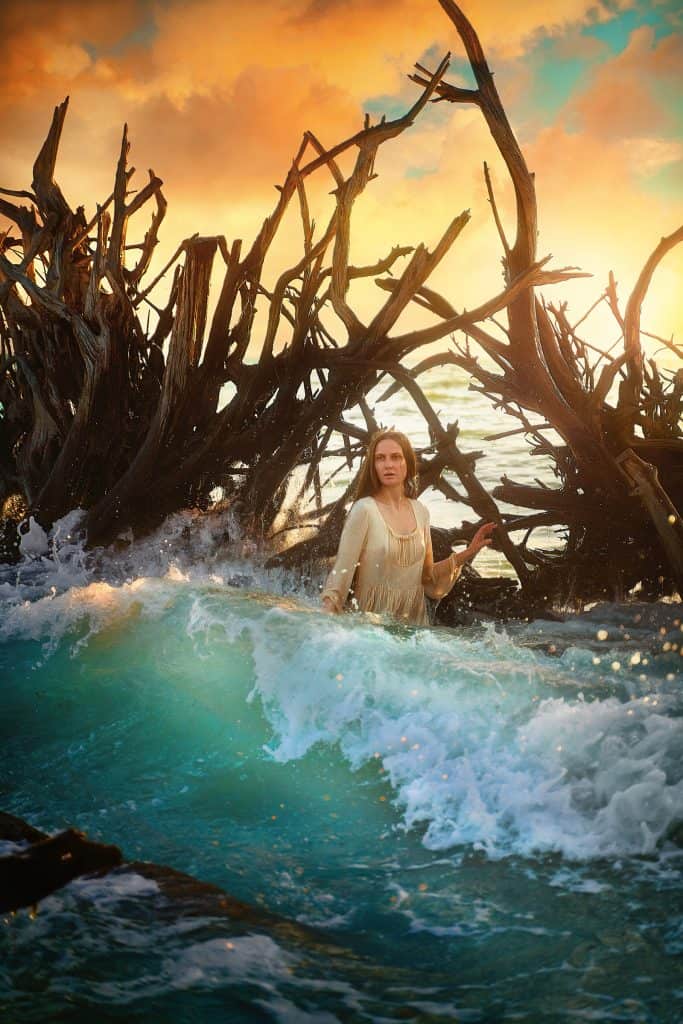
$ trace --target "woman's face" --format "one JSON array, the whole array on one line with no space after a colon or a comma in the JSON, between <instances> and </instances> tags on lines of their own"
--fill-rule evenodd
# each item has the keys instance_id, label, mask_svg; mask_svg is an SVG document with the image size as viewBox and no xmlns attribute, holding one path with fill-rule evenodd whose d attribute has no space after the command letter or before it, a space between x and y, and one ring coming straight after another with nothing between
<instances>
[{"instance_id":1,"label":"woman's face","mask_svg":"<svg viewBox=\"0 0 683 1024\"><path fill-rule=\"evenodd\" d=\"M374 465L376 476L380 486L392 486L398 484L403 484L407 476L407 464L401 446L395 441L388 438L379 442L375 448Z\"/></svg>"}]
</instances>

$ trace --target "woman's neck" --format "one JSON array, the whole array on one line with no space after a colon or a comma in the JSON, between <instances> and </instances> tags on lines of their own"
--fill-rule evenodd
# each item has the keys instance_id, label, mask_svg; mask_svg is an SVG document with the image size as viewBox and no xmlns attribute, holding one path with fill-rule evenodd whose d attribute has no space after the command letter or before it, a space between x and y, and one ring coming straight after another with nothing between
<instances>
[{"instance_id":1,"label":"woman's neck","mask_svg":"<svg viewBox=\"0 0 683 1024\"><path fill-rule=\"evenodd\" d=\"M404 491L403 483L392 485L382 485L374 495L375 500L397 511L398 511L406 500L407 500Z\"/></svg>"}]
</instances>

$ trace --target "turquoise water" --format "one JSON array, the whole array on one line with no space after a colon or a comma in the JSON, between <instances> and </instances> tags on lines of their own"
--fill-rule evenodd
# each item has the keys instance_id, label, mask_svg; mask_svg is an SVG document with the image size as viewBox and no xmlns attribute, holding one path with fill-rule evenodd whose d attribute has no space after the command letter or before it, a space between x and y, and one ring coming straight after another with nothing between
<instances>
[{"instance_id":1,"label":"turquoise water","mask_svg":"<svg viewBox=\"0 0 683 1024\"><path fill-rule=\"evenodd\" d=\"M680 605L601 606L569 622L460 630L403 628L356 617L331 618L318 613L313 583L268 574L256 564L216 555L207 528L191 525L194 548L181 544L183 520L124 555L94 560L68 539L72 519L60 527L61 548L43 553L37 533L19 570L0 571L1 793L0 807L50 832L71 824L122 848L126 857L168 864L310 929L286 935L278 927L189 914L162 897L155 882L134 873L77 881L44 901L34 918L26 911L3 920L0 932L0 1004L6 1021L256 1021L680 1021L683 1016L683 908L681 894L683 786Z\"/></svg>"}]
</instances>

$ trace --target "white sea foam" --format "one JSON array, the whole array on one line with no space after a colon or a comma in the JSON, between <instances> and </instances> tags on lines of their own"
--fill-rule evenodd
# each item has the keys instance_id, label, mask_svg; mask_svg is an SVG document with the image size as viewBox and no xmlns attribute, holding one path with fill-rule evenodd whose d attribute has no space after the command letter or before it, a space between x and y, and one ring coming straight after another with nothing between
<instances>
[{"instance_id":1,"label":"white sea foam","mask_svg":"<svg viewBox=\"0 0 683 1024\"><path fill-rule=\"evenodd\" d=\"M96 902L99 908L104 908L124 900L157 895L160 890L157 882L134 871L126 869L122 871L113 871L101 877L95 876L79 878L70 883L73 893L92 902Z\"/></svg>"},{"instance_id":2,"label":"white sea foam","mask_svg":"<svg viewBox=\"0 0 683 1024\"><path fill-rule=\"evenodd\" d=\"M22 534L19 546L21 554L25 558L35 558L47 554L49 549L48 536L46 532L33 516L29 516L26 532Z\"/></svg>"},{"instance_id":3,"label":"white sea foam","mask_svg":"<svg viewBox=\"0 0 683 1024\"><path fill-rule=\"evenodd\" d=\"M301 759L316 743L338 745L354 770L379 757L387 773L404 826L423 829L425 846L437 850L470 843L493 857L554 851L576 859L654 853L673 824L683 819L683 720L674 716L681 700L674 693L654 692L632 699L614 696L588 701L576 692L577 682L563 662L511 644L504 634L490 630L480 639L467 639L442 631L392 631L335 620L311 620L274 608L254 623L240 622L251 633L256 679L253 695L259 695L275 734L269 751L276 760ZM226 624L232 636L237 624Z\"/></svg>"},{"instance_id":4,"label":"white sea foam","mask_svg":"<svg viewBox=\"0 0 683 1024\"><path fill-rule=\"evenodd\" d=\"M173 987L181 989L204 983L214 985L217 973L225 976L225 980L232 978L242 981L246 978L258 980L286 978L290 967L297 961L267 935L247 935L226 939L218 938L190 945L164 967Z\"/></svg>"},{"instance_id":5,"label":"white sea foam","mask_svg":"<svg viewBox=\"0 0 683 1024\"><path fill-rule=\"evenodd\" d=\"M80 632L76 647L86 645L90 637L133 614L156 618L163 614L180 594L193 588L238 586L282 595L302 589L302 577L276 570L266 570L260 562L244 556L227 513L221 516L204 517L183 513L172 516L153 534L118 551L112 549L87 551L79 525L83 512L76 510L57 522L48 535L32 518L21 543L22 559L17 566L0 565L0 641L14 639L41 640L48 655L69 633ZM234 543L224 543L230 530Z\"/></svg>"}]
</instances>

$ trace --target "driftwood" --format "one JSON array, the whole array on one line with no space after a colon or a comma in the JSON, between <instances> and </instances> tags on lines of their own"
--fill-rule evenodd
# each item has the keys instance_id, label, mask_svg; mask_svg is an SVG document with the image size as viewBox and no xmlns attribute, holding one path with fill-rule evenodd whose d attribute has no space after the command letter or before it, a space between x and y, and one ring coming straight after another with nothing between
<instances>
[{"instance_id":1,"label":"driftwood","mask_svg":"<svg viewBox=\"0 0 683 1024\"><path fill-rule=\"evenodd\" d=\"M422 91L404 116L370 125L328 149L310 132L305 133L273 208L250 247L220 236L186 238L160 272L150 270L166 208L161 179L151 171L144 187L134 193L125 128L112 192L91 217L69 207L54 178L67 104L59 106L33 170L31 190L0 190L0 212L12 226L0 239L0 501L16 493L45 526L76 506L86 510L84 525L90 544L109 542L129 528L142 533L182 506L211 507L216 491L229 503L238 531L282 543L290 527L306 528L307 538L276 557L283 564L329 556L335 549L352 486L334 502L328 499L326 483L344 466L354 474L367 439L380 422L381 410L370 408L367 396L379 383L385 387L377 406L397 390L405 389L429 428L430 444L418 453L422 489L431 486L472 508L474 521L450 530L446 542L466 541L484 519L497 522L496 542L514 570L526 606L622 595L639 580L652 595L678 585L683 551L678 533L661 533L657 508L683 509L683 370L667 375L643 349L641 307L658 264L683 237L683 227L661 240L647 260L622 312L613 275L598 303L608 305L624 342L617 353L587 339L591 313L571 321L566 303L547 301L539 290L582 275L574 266L554 269L537 252L538 214L534 181L508 119L478 36L457 3L438 0L463 44L477 87L468 90L447 83L448 55L432 72L418 64L411 77ZM412 126L428 102L468 103L480 109L515 190L515 236L508 238L486 164L483 179L502 249L503 281L498 293L471 311L430 287L429 277L467 227L469 212L456 214L434 246L394 246L372 266L352 266L349 258L354 202L374 181L378 151ZM439 366L470 374L473 386L517 421L532 450L550 456L559 486L531 485L506 479L490 494L477 479L477 454L460 449L457 424L442 424L419 383L422 375ZM263 265L290 205L297 204L301 226L301 255L267 288ZM627 449L657 470L659 502L642 502L618 461ZM330 175L335 206L327 222L318 228L308 204L307 181L314 174ZM352 283L372 277L384 297L365 323L351 304ZM402 333L399 318L411 303L429 311L435 323ZM562 531L565 546L548 552L530 543L540 526ZM132 218L151 206L150 226L138 244L127 241ZM409 368L403 360L424 346L451 338L451 344ZM217 263L225 265L215 310L209 318L209 281ZM352 170L344 175L337 159L355 153ZM672 340L656 339L680 357L683 352ZM528 514L507 512L500 503L526 507Z\"/></svg>"},{"instance_id":2,"label":"driftwood","mask_svg":"<svg viewBox=\"0 0 683 1024\"><path fill-rule=\"evenodd\" d=\"M281 506L284 486L298 466L312 463L329 441L330 427L348 407L360 402L379 375L367 364L387 349L391 327L467 224L468 214L457 215L434 248L395 247L375 265L355 268L349 264L350 223L354 202L373 177L378 148L407 130L432 96L449 63L445 58L411 109L402 118L366 126L352 137L326 151L311 133L306 133L280 191L278 203L244 256L240 239L229 245L222 236L187 239L161 273L144 285L166 207L161 180L150 171L149 183L131 199L127 130L124 134L112 195L87 223L82 209L71 211L53 177L67 103L57 108L46 140L34 167L30 209L0 198L0 212L20 229L21 237L4 236L0 258L0 400L7 412L0 462L5 493L20 492L40 520L48 524L75 506L87 509L85 526L91 543L109 540L128 527L147 528L188 503L206 504L217 486L230 498L236 517L253 532L267 533ZM270 293L262 283L263 263L291 200L299 200L304 251L299 261L282 273ZM363 323L348 303L349 283L355 279L387 272L408 256L396 287L369 323ZM307 206L306 181L315 172L329 173L335 187L336 208L318 238ZM127 238L130 218L152 201L155 208L136 263L129 266ZM225 273L214 315L208 322L209 281L216 257L225 261ZM409 335L390 340L396 359L420 343ZM267 323L261 338L253 336L257 301L268 307ZM336 159L350 149L358 153L351 173L344 178ZM336 315L342 337L329 335L322 315L326 306ZM154 312L153 328L144 328L141 313L146 306ZM157 306L151 298L164 284L167 295ZM258 342L257 361L246 361L247 350ZM232 386L234 396L222 405L221 391ZM508 297L502 293L493 307L502 310ZM311 482L320 490L316 468Z\"/></svg>"}]
</instances>

